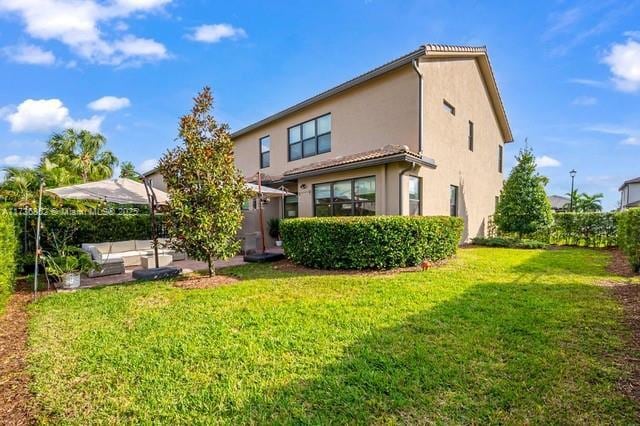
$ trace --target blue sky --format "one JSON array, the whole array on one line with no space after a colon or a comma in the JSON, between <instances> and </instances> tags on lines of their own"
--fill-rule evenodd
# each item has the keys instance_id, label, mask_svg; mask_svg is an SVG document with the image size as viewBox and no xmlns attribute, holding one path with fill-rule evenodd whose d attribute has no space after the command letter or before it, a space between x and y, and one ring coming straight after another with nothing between
<instances>
[{"instance_id":1,"label":"blue sky","mask_svg":"<svg viewBox=\"0 0 640 426\"><path fill-rule=\"evenodd\" d=\"M101 131L120 160L130 160L142 170L149 167L166 149L174 145L178 118L190 108L191 98L204 84L212 86L216 99L216 116L236 129L428 43L487 45L516 141L507 148L507 165L513 165L513 156L527 138L539 159L540 171L550 178L548 193L566 193L570 184L569 169L577 169L576 185L581 191L605 193L605 209L615 208L618 199L617 188L622 181L640 175L640 1L525 1L515 2L342 0L317 2L228 2L173 0L0 0L0 166L32 164L39 156L50 132L69 125Z\"/></svg>"}]
</instances>

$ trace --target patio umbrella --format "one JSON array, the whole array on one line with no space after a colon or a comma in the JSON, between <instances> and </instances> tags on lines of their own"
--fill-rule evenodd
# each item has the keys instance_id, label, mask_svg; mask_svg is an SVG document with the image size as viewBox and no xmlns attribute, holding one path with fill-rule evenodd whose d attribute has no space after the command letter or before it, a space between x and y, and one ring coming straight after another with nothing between
<instances>
[{"instance_id":1,"label":"patio umbrella","mask_svg":"<svg viewBox=\"0 0 640 426\"><path fill-rule=\"evenodd\" d=\"M165 192L152 188L145 179L142 183L124 178L118 178L80 184L46 190L46 192L64 199L85 200L101 201L110 203L123 204L146 205L150 207L152 223L152 235L154 242L154 255L157 266L158 264L157 231L155 220L155 212L158 205L167 204L169 197ZM40 193L40 201L38 211L38 220L36 242L36 267L34 283L34 294L37 289L38 258L40 245L41 201L43 189L41 184Z\"/></svg>"},{"instance_id":2,"label":"patio umbrella","mask_svg":"<svg viewBox=\"0 0 640 426\"><path fill-rule=\"evenodd\" d=\"M293 195L293 194L286 191L269 187L263 185L259 185L250 183L246 183L245 185L247 189L260 195L282 196Z\"/></svg>"}]
</instances>

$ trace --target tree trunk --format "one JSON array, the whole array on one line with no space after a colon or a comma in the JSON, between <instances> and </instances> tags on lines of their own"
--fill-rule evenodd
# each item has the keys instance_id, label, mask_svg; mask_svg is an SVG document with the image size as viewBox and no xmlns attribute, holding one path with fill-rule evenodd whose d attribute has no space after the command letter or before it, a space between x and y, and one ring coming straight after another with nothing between
<instances>
[{"instance_id":1,"label":"tree trunk","mask_svg":"<svg viewBox=\"0 0 640 426\"><path fill-rule=\"evenodd\" d=\"M215 276L215 267L211 257L209 257L208 260L208 267L209 277L211 277Z\"/></svg>"}]
</instances>

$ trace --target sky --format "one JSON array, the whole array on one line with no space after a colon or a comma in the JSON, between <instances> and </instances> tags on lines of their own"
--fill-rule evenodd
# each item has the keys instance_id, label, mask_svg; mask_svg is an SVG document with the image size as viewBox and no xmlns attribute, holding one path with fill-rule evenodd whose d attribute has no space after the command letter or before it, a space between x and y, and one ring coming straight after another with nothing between
<instances>
[{"instance_id":1,"label":"sky","mask_svg":"<svg viewBox=\"0 0 640 426\"><path fill-rule=\"evenodd\" d=\"M527 143L535 152L540 172L549 178L548 194L564 194L570 190L569 170L576 169L576 187L582 192L603 192L605 210L616 208L619 198L617 189L624 180L640 176L640 0L530 1L444 1L326 0L322 2L169 0L0 0L0 167L33 165L37 162L51 133L69 126L102 132L108 139L108 147L123 161L132 161L140 172L148 171L168 148L175 147L178 119L190 109L193 96L206 84L212 87L216 102L214 115L236 130L428 43L486 45L516 141L507 146L505 158L507 169L515 163L514 156Z\"/></svg>"}]
</instances>

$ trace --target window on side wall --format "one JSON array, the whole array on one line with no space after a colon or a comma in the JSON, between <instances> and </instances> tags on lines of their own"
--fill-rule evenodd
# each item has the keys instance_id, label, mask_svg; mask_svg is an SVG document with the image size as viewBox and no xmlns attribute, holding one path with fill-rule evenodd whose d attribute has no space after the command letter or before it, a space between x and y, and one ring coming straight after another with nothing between
<instances>
[{"instance_id":1,"label":"window on side wall","mask_svg":"<svg viewBox=\"0 0 640 426\"><path fill-rule=\"evenodd\" d=\"M284 201L284 218L293 218L298 217L298 195L291 195L289 196L285 196Z\"/></svg>"},{"instance_id":2,"label":"window on side wall","mask_svg":"<svg viewBox=\"0 0 640 426\"><path fill-rule=\"evenodd\" d=\"M458 186L452 185L450 187L450 216L458 216L458 203L459 193Z\"/></svg>"},{"instance_id":3,"label":"window on side wall","mask_svg":"<svg viewBox=\"0 0 640 426\"><path fill-rule=\"evenodd\" d=\"M472 151L474 150L474 123L471 121L469 121L469 125L468 144L469 150Z\"/></svg>"},{"instance_id":4,"label":"window on side wall","mask_svg":"<svg viewBox=\"0 0 640 426\"><path fill-rule=\"evenodd\" d=\"M313 188L314 200L314 216L364 216L375 215L375 203L376 199L375 188L375 176L338 181L327 183L315 184Z\"/></svg>"},{"instance_id":5,"label":"window on side wall","mask_svg":"<svg viewBox=\"0 0 640 426\"><path fill-rule=\"evenodd\" d=\"M498 154L498 169L499 173L502 173L503 171L503 146L501 145L499 145Z\"/></svg>"},{"instance_id":6,"label":"window on side wall","mask_svg":"<svg viewBox=\"0 0 640 426\"><path fill-rule=\"evenodd\" d=\"M422 178L414 176L409 176L409 215L421 215L421 200Z\"/></svg>"},{"instance_id":7,"label":"window on side wall","mask_svg":"<svg viewBox=\"0 0 640 426\"><path fill-rule=\"evenodd\" d=\"M260 155L260 168L266 168L270 166L270 136L266 136L259 139Z\"/></svg>"},{"instance_id":8,"label":"window on side wall","mask_svg":"<svg viewBox=\"0 0 640 426\"><path fill-rule=\"evenodd\" d=\"M288 160L292 161L320 154L326 153L331 151L331 114L327 114L291 127L288 130Z\"/></svg>"}]
</instances>

